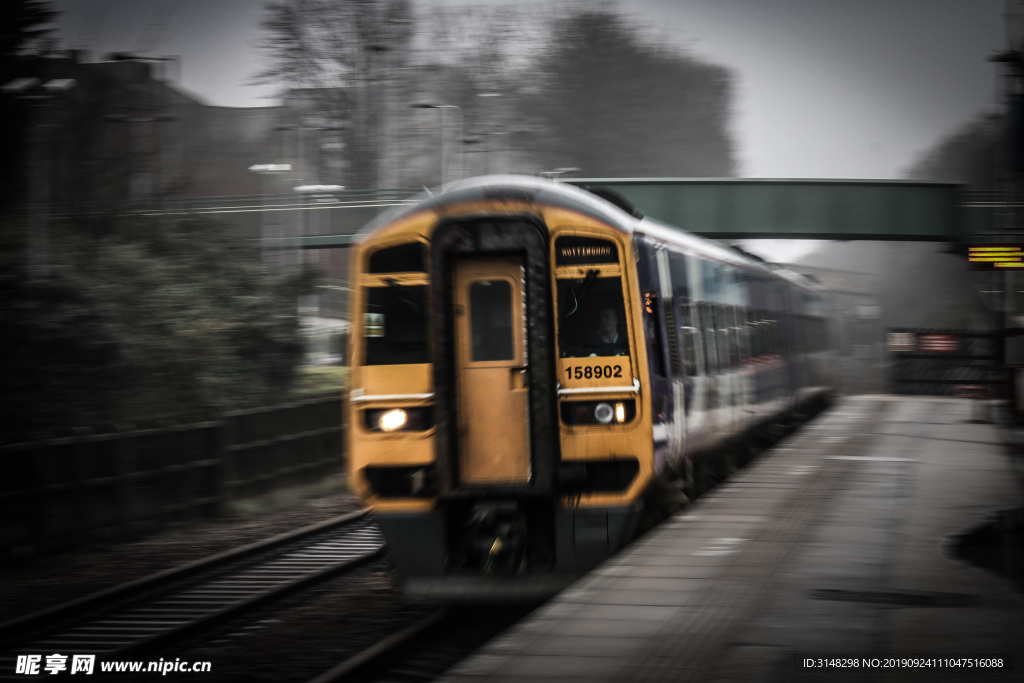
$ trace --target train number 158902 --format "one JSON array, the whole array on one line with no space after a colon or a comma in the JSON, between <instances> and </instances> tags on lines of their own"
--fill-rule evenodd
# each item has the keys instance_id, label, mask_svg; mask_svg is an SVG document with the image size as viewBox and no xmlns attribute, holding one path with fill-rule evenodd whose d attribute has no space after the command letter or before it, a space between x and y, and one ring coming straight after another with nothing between
<instances>
[{"instance_id":1,"label":"train number 158902","mask_svg":"<svg viewBox=\"0 0 1024 683\"><path fill-rule=\"evenodd\" d=\"M591 366L568 366L565 368L569 379L585 379L618 378L622 378L622 367L618 365Z\"/></svg>"}]
</instances>

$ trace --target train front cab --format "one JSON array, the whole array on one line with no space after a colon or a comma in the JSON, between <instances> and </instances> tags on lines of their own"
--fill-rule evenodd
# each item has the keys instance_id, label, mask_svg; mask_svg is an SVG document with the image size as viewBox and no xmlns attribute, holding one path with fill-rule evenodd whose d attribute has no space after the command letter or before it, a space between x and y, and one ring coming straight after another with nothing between
<instances>
[{"instance_id":1,"label":"train front cab","mask_svg":"<svg viewBox=\"0 0 1024 683\"><path fill-rule=\"evenodd\" d=\"M353 487L374 509L408 593L453 601L494 596L500 600L546 597L622 547L633 535L640 495L652 475L651 419L641 389L647 357L636 296L629 295L634 277L628 237L575 212L551 208L541 214L449 216L418 213L367 238L354 253L355 307L350 401L350 470ZM616 317L616 341L592 338L603 317Z\"/></svg>"}]
</instances>

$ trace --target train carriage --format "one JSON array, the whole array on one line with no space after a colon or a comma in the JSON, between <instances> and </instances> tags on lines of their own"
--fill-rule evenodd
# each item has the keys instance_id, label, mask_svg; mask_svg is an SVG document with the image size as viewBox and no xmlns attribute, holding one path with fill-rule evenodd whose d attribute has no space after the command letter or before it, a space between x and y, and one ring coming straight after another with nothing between
<instances>
[{"instance_id":1,"label":"train carriage","mask_svg":"<svg viewBox=\"0 0 1024 683\"><path fill-rule=\"evenodd\" d=\"M348 419L350 476L356 492L373 507L408 593L448 600L541 598L555 592L632 540L646 511L663 503L664 491L698 493L721 470L732 445L799 408L823 400L829 391L825 318L820 288L794 274L780 271L730 249L662 225L579 188L531 177L495 176L465 181L380 217L358 235L352 257L353 321Z\"/></svg>"}]
</instances>

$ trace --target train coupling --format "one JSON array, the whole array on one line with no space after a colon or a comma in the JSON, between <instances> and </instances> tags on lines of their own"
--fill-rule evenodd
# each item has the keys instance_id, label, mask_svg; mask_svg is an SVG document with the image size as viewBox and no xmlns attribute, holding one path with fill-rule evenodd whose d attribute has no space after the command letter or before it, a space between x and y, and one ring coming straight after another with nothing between
<instances>
[{"instance_id":1,"label":"train coupling","mask_svg":"<svg viewBox=\"0 0 1024 683\"><path fill-rule=\"evenodd\" d=\"M528 528L526 516L515 501L478 501L473 505L466 523L466 537L471 555L471 562L478 564L483 572L489 574L520 573L526 569L528 552Z\"/></svg>"}]
</instances>

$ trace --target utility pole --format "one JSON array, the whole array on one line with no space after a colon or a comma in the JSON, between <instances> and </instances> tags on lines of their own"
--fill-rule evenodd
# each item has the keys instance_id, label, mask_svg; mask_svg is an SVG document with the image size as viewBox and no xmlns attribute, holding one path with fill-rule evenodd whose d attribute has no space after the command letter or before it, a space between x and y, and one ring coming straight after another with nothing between
<instances>
[{"instance_id":1,"label":"utility pole","mask_svg":"<svg viewBox=\"0 0 1024 683\"><path fill-rule=\"evenodd\" d=\"M58 124L54 119L53 105L55 100L76 86L75 79L54 79L42 84L38 78L18 78L0 87L3 94L31 102L34 109L30 124L29 163L29 216L27 236L27 257L29 278L42 279L50 275L49 222L52 209L52 190L54 142L54 130Z\"/></svg>"},{"instance_id":2,"label":"utility pole","mask_svg":"<svg viewBox=\"0 0 1024 683\"><path fill-rule=\"evenodd\" d=\"M1020 205L1024 197L1024 106L1024 2L1020 0L1004 0L1005 49L990 56L987 60L1001 65L1005 119L1005 138L1002 180L1004 184L1007 208L1004 225L999 226L1013 241L1020 241L1024 235L1024 222ZM1006 376L1010 411L1017 415L1023 396L1019 395L1017 379L1024 364L1024 336L1016 335L1016 298L1017 274L1006 271L1001 280L1003 302L999 308L1000 332L997 354L997 362L1000 373Z\"/></svg>"}]
</instances>

